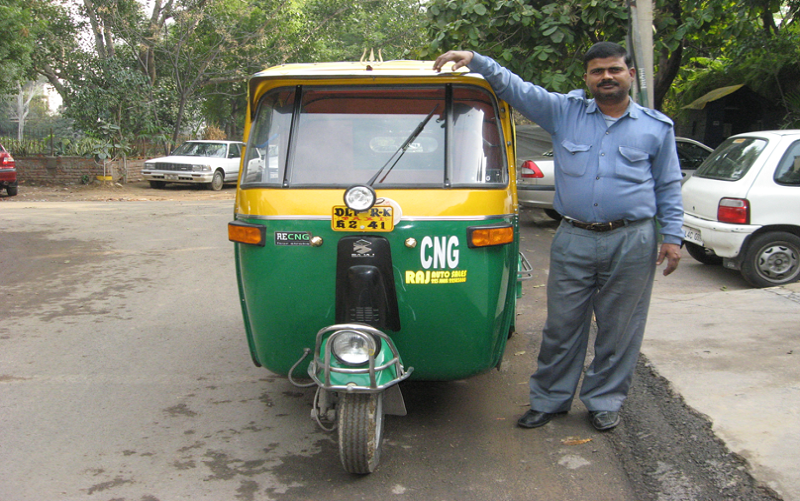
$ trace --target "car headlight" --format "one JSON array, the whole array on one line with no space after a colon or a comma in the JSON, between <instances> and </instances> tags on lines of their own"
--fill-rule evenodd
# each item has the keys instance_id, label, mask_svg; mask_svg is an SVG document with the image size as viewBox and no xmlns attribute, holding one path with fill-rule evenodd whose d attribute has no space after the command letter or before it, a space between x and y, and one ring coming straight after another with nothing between
<instances>
[{"instance_id":1,"label":"car headlight","mask_svg":"<svg viewBox=\"0 0 800 501\"><path fill-rule=\"evenodd\" d=\"M195 172L209 172L212 170L211 166L207 165L192 165L192 171Z\"/></svg>"},{"instance_id":2,"label":"car headlight","mask_svg":"<svg viewBox=\"0 0 800 501\"><path fill-rule=\"evenodd\" d=\"M144 166L144 168L150 170L155 169L155 164L153 163L145 163Z\"/></svg>"},{"instance_id":3,"label":"car headlight","mask_svg":"<svg viewBox=\"0 0 800 501\"><path fill-rule=\"evenodd\" d=\"M344 195L344 201L347 207L355 211L361 212L369 209L376 203L376 196L375 192L371 187L363 185L357 185L347 189Z\"/></svg>"},{"instance_id":4,"label":"car headlight","mask_svg":"<svg viewBox=\"0 0 800 501\"><path fill-rule=\"evenodd\" d=\"M377 349L377 344L374 338L368 334L352 330L342 330L334 333L331 337L331 350L338 360L345 364L354 366L366 364L369 360L370 356L374 356Z\"/></svg>"}]
</instances>

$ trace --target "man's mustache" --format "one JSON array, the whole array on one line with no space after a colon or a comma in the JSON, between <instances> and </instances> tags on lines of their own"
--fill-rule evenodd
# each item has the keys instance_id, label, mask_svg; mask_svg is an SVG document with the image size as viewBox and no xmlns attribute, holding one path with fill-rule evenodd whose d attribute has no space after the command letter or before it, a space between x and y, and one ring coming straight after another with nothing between
<instances>
[{"instance_id":1,"label":"man's mustache","mask_svg":"<svg viewBox=\"0 0 800 501\"><path fill-rule=\"evenodd\" d=\"M619 83L613 80L604 80L599 83L598 86L608 85L619 86Z\"/></svg>"}]
</instances>

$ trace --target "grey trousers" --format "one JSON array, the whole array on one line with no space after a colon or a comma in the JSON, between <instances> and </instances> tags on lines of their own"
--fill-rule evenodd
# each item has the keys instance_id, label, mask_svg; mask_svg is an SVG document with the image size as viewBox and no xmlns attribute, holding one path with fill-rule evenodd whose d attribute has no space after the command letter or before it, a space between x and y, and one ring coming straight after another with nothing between
<instances>
[{"instance_id":1,"label":"grey trousers","mask_svg":"<svg viewBox=\"0 0 800 501\"><path fill-rule=\"evenodd\" d=\"M594 358L585 373L579 397L589 411L616 411L620 409L629 389L642 342L655 272L657 255L657 238L654 220L649 219L635 222L610 232L596 232L576 228L563 220L552 242L547 294L547 315L537 369L530 379L530 400L532 410L551 413L562 412L570 409L584 365L593 313L597 323Z\"/></svg>"}]
</instances>

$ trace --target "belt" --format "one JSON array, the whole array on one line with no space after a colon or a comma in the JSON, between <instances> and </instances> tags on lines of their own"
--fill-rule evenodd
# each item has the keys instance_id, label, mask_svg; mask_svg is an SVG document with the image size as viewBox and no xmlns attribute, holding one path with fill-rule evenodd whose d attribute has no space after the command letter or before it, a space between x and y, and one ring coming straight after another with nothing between
<instances>
[{"instance_id":1,"label":"belt","mask_svg":"<svg viewBox=\"0 0 800 501\"><path fill-rule=\"evenodd\" d=\"M629 224L629 221L622 219L614 221L601 223L587 223L566 217L563 217L564 221L573 226L582 229L598 232L605 232L614 230Z\"/></svg>"}]
</instances>

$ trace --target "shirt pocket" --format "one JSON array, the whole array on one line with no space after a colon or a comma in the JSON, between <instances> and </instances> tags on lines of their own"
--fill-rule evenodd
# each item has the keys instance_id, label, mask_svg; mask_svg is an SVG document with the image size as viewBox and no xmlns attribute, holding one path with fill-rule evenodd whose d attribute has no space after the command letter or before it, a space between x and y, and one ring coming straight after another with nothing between
<instances>
[{"instance_id":1,"label":"shirt pocket","mask_svg":"<svg viewBox=\"0 0 800 501\"><path fill-rule=\"evenodd\" d=\"M592 145L582 144L577 144L565 139L561 142L561 146L570 154L560 166L561 169L565 174L578 177L584 175L588 163L589 157L588 153Z\"/></svg>"},{"instance_id":2,"label":"shirt pocket","mask_svg":"<svg viewBox=\"0 0 800 501\"><path fill-rule=\"evenodd\" d=\"M616 177L637 183L643 183L651 179L652 176L649 159L649 155L646 151L627 146L619 146L620 159L615 166L615 173Z\"/></svg>"}]
</instances>

